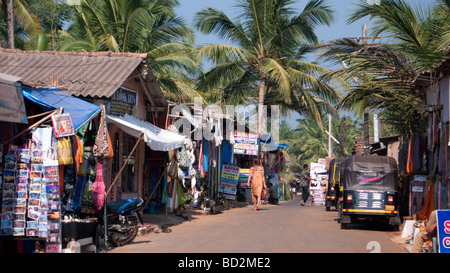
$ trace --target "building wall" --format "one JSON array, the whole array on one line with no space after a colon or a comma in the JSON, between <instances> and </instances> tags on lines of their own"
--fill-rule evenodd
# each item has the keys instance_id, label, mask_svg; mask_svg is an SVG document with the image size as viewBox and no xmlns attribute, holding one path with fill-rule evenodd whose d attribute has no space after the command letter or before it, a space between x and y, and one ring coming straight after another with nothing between
<instances>
[{"instance_id":1,"label":"building wall","mask_svg":"<svg viewBox=\"0 0 450 273\"><path fill-rule=\"evenodd\" d=\"M108 201L114 201L121 198L125 198L143 195L143 174L145 159L145 142L141 140L134 153L135 163L135 169L134 171L135 175L136 191L130 192L125 192L121 189L122 179L122 175L120 174L108 197ZM105 179L105 186L107 191L113 181L115 173L118 173L128 155L124 153L123 141L125 133L112 123L108 124L108 131L110 135L111 141L115 149L115 154L118 150L118 160L115 162L116 153L113 159L108 160L106 170L104 175ZM131 77L121 86L134 91L137 91L138 95L135 117L141 120L146 120L146 109L144 97L145 96L140 84L134 77ZM99 105L103 104L103 98L101 99L97 99L93 101L94 104ZM119 137L118 145L118 149L116 147L116 138ZM117 193L122 192L121 196Z\"/></svg>"}]
</instances>

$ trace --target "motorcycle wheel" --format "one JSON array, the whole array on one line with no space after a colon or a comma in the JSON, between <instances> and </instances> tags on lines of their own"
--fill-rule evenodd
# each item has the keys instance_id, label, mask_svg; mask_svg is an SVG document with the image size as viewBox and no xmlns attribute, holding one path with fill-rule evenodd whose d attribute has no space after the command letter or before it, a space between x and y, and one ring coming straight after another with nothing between
<instances>
[{"instance_id":1,"label":"motorcycle wheel","mask_svg":"<svg viewBox=\"0 0 450 273\"><path fill-rule=\"evenodd\" d=\"M138 227L136 227L127 232L121 233L122 232L110 231L108 233L108 240L113 246L118 247L122 246L129 243L133 241L137 235L138 231Z\"/></svg>"}]
</instances>

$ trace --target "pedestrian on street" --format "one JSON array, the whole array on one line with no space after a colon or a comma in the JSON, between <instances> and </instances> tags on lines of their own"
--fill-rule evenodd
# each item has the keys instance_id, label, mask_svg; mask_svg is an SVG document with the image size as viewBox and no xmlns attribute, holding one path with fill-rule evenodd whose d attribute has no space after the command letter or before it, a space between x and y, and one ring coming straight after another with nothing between
<instances>
[{"instance_id":1,"label":"pedestrian on street","mask_svg":"<svg viewBox=\"0 0 450 273\"><path fill-rule=\"evenodd\" d=\"M274 187L272 183L269 183L268 188L269 186L269 204L271 204L278 205L279 201L278 194L278 192L275 185Z\"/></svg>"},{"instance_id":2,"label":"pedestrian on street","mask_svg":"<svg viewBox=\"0 0 450 273\"><path fill-rule=\"evenodd\" d=\"M310 194L310 186L311 180L315 180L316 179L311 179L310 174L308 171L308 164L304 164L303 167L303 169L300 175L300 184L302 191L302 195L301 206L305 206L306 204L306 202Z\"/></svg>"},{"instance_id":3,"label":"pedestrian on street","mask_svg":"<svg viewBox=\"0 0 450 273\"><path fill-rule=\"evenodd\" d=\"M264 174L264 167L261 166L259 160L255 159L253 163L253 165L250 169L250 172L248 180L249 183L251 178L251 192L252 198L254 205L254 209L252 209L256 211L259 210L259 206L261 201L261 194L264 187L265 190L266 186Z\"/></svg>"},{"instance_id":4,"label":"pedestrian on street","mask_svg":"<svg viewBox=\"0 0 450 273\"><path fill-rule=\"evenodd\" d=\"M296 193L296 185L295 181L291 180L290 185L290 200L293 200Z\"/></svg>"}]
</instances>

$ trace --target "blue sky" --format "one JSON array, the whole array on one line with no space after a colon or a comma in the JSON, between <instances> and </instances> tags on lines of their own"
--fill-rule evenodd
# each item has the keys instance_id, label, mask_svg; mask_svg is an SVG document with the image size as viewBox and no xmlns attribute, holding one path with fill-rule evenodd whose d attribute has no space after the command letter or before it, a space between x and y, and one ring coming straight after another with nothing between
<instances>
[{"instance_id":1,"label":"blue sky","mask_svg":"<svg viewBox=\"0 0 450 273\"><path fill-rule=\"evenodd\" d=\"M316 33L320 41L324 42L338 38L349 37L362 37L362 25L367 23L370 37L370 29L371 25L370 18L364 18L350 25L346 25L346 21L354 8L354 4L361 0L328 0L329 3L335 11L334 16L334 21L331 26L321 26L316 29ZM188 25L195 29L192 23L195 13L205 8L210 7L224 11L230 18L234 19L236 0L179 0L180 6L176 9L177 15L185 19ZM221 40L214 35L206 35L196 32L196 45L207 44L225 44L230 42ZM297 0L295 4L292 7L301 12L308 1L306 0ZM430 0L407 0L405 1L414 4L426 5L436 1ZM295 127L296 125L295 119L299 118L298 114L293 114L288 122ZM378 0L366 0L370 2L371 1L375 2Z\"/></svg>"},{"instance_id":2,"label":"blue sky","mask_svg":"<svg viewBox=\"0 0 450 273\"><path fill-rule=\"evenodd\" d=\"M319 27L317 30L318 37L322 40L328 40L343 37L360 36L362 32L362 26L363 22L356 23L349 26L344 23L351 9L351 3L356 0L332 0L328 2L335 8L335 20L332 26ZM235 18L234 13L234 6L238 3L234 0L180 0L180 5L177 9L177 14L185 19L188 24L192 26L192 21L195 15L195 13L207 7L212 7L216 9L224 11L230 18ZM206 36L199 33L197 33L197 44L212 43L218 43L223 42L213 35ZM299 0L293 7L301 12L308 1L303 0Z\"/></svg>"},{"instance_id":3,"label":"blue sky","mask_svg":"<svg viewBox=\"0 0 450 273\"><path fill-rule=\"evenodd\" d=\"M360 1L365 2L364 0L328 0L329 3L335 11L334 16L334 21L331 26L323 26L317 28L316 32L321 42L344 37L360 37L362 34L362 24L367 24L370 30L370 22L369 18L362 19L350 25L345 23L354 6L354 4ZM205 8L210 7L224 11L230 18L234 19L236 0L179 0L180 5L176 10L177 14L186 20L187 23L194 29L192 23L195 13ZM197 33L197 38L196 40L198 45L208 43L218 43L223 42L213 35L205 35ZM297 0L295 4L292 7L301 12L308 1L306 0ZM436 0L405 0L410 3L426 5L429 3L436 2ZM365 0L368 2L375 2L380 0Z\"/></svg>"}]
</instances>

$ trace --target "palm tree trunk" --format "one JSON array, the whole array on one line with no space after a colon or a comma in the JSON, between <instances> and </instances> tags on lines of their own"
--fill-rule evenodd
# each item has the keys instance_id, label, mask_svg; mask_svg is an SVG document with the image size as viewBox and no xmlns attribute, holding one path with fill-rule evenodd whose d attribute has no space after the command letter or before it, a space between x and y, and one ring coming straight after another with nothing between
<instances>
[{"instance_id":1,"label":"palm tree trunk","mask_svg":"<svg viewBox=\"0 0 450 273\"><path fill-rule=\"evenodd\" d=\"M13 4L13 0L7 0L6 7L7 5L7 22L8 38L8 42L9 48L13 49L15 48L14 37L14 19Z\"/></svg>"},{"instance_id":2,"label":"palm tree trunk","mask_svg":"<svg viewBox=\"0 0 450 273\"><path fill-rule=\"evenodd\" d=\"M259 87L258 105L258 109L257 132L261 135L265 133L266 133L267 129L266 127L267 123L267 109L264 109L265 92L266 88L266 80L265 76L261 76Z\"/></svg>"}]
</instances>

